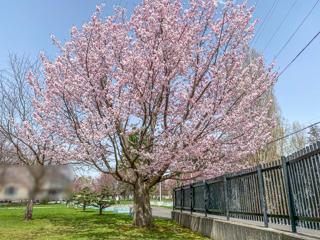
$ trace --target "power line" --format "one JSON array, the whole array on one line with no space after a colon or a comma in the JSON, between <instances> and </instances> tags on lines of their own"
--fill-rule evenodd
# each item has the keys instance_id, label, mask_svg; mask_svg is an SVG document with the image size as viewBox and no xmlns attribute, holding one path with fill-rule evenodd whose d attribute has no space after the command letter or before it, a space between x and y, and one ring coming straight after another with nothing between
<instances>
[{"instance_id":1,"label":"power line","mask_svg":"<svg viewBox=\"0 0 320 240\"><path fill-rule=\"evenodd\" d=\"M293 38L298 31L308 18L311 14L319 2L320 0L317 0L315 3L304 18L303 19L295 30L291 35L289 38L279 51L274 58L274 59L278 58L278 57L287 46L289 43Z\"/></svg>"},{"instance_id":2,"label":"power line","mask_svg":"<svg viewBox=\"0 0 320 240\"><path fill-rule=\"evenodd\" d=\"M128 0L126 0L125 5L124 3L124 8L126 8L127 10Z\"/></svg>"},{"instance_id":3,"label":"power line","mask_svg":"<svg viewBox=\"0 0 320 240\"><path fill-rule=\"evenodd\" d=\"M303 53L316 38L320 35L320 31L307 43L308 44L304 46L300 51L286 66L280 73L278 76L278 78L283 74L296 59Z\"/></svg>"},{"instance_id":4,"label":"power line","mask_svg":"<svg viewBox=\"0 0 320 240\"><path fill-rule=\"evenodd\" d=\"M257 42L261 35L263 29L264 29L266 21L269 17L271 17L274 11L274 10L278 4L279 2L279 0L274 0L272 5L271 7L265 16L260 26L260 27L257 32L253 39L252 45L253 45Z\"/></svg>"},{"instance_id":5,"label":"power line","mask_svg":"<svg viewBox=\"0 0 320 240\"><path fill-rule=\"evenodd\" d=\"M261 0L257 0L254 5L256 7L257 7L260 1Z\"/></svg>"},{"instance_id":6,"label":"power line","mask_svg":"<svg viewBox=\"0 0 320 240\"><path fill-rule=\"evenodd\" d=\"M291 5L287 12L276 29L269 40L268 41L263 50L264 53L265 51L268 47L274 38L281 28L283 24L287 19L292 10L296 4L298 0L295 0Z\"/></svg>"},{"instance_id":7,"label":"power line","mask_svg":"<svg viewBox=\"0 0 320 240\"><path fill-rule=\"evenodd\" d=\"M279 2L279 0L278 0L276 1L275 1L272 7L269 15L265 20L272 17L273 14ZM258 42L258 41L263 34L263 31L268 22L265 21L266 24L262 25L261 29L259 30L261 30L256 39L253 43L253 45Z\"/></svg>"},{"instance_id":8,"label":"power line","mask_svg":"<svg viewBox=\"0 0 320 240\"><path fill-rule=\"evenodd\" d=\"M288 134L284 136L271 141L271 142L268 143L268 145L275 142L279 141L291 136L303 131L316 125L320 124L320 121L316 122L312 124L307 126L295 131Z\"/></svg>"}]
</instances>

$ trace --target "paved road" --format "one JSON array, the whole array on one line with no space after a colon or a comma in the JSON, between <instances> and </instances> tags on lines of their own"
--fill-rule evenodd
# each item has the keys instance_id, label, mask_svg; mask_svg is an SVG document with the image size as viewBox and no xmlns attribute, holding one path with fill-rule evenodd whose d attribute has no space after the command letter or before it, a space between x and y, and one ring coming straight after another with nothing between
<instances>
[{"instance_id":1,"label":"paved road","mask_svg":"<svg viewBox=\"0 0 320 240\"><path fill-rule=\"evenodd\" d=\"M171 213L172 209L163 207L160 207L152 206L152 215L158 217L169 219L171 219Z\"/></svg>"}]
</instances>

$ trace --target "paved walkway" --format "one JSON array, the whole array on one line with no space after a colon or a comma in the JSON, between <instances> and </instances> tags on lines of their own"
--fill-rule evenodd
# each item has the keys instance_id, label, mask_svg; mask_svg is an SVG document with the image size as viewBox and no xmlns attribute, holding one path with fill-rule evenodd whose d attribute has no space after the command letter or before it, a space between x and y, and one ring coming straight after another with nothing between
<instances>
[{"instance_id":1,"label":"paved walkway","mask_svg":"<svg viewBox=\"0 0 320 240\"><path fill-rule=\"evenodd\" d=\"M172 209L163 207L153 206L152 207L152 215L158 217L169 219L171 219L171 213Z\"/></svg>"}]
</instances>

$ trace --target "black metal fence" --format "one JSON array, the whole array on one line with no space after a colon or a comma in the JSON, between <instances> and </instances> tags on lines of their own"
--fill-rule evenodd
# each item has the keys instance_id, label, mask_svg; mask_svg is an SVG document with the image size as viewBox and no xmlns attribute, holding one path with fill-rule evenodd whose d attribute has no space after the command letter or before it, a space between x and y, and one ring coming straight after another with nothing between
<instances>
[{"instance_id":1,"label":"black metal fence","mask_svg":"<svg viewBox=\"0 0 320 240\"><path fill-rule=\"evenodd\" d=\"M320 230L320 141L287 157L284 157L280 160L268 163L243 171L224 175L216 178L187 185L174 189L174 209L187 210L193 212L226 216L227 219L231 218L238 218L256 221L263 221L266 228L269 223L291 225L292 232L296 232L296 226L312 229Z\"/></svg>"}]
</instances>

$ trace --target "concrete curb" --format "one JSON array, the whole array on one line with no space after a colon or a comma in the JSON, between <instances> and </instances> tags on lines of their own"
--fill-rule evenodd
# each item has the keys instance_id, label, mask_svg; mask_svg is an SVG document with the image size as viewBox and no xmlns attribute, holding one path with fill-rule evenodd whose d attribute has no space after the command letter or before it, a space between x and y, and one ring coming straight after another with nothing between
<instances>
[{"instance_id":1,"label":"concrete curb","mask_svg":"<svg viewBox=\"0 0 320 240\"><path fill-rule=\"evenodd\" d=\"M172 220L178 224L201 234L215 240L281 240L319 240L319 238L306 236L299 234L295 234L279 230L252 225L238 222L226 221L218 219L210 218L203 216L196 215L192 215L188 213L173 211L172 214Z\"/></svg>"}]
</instances>

